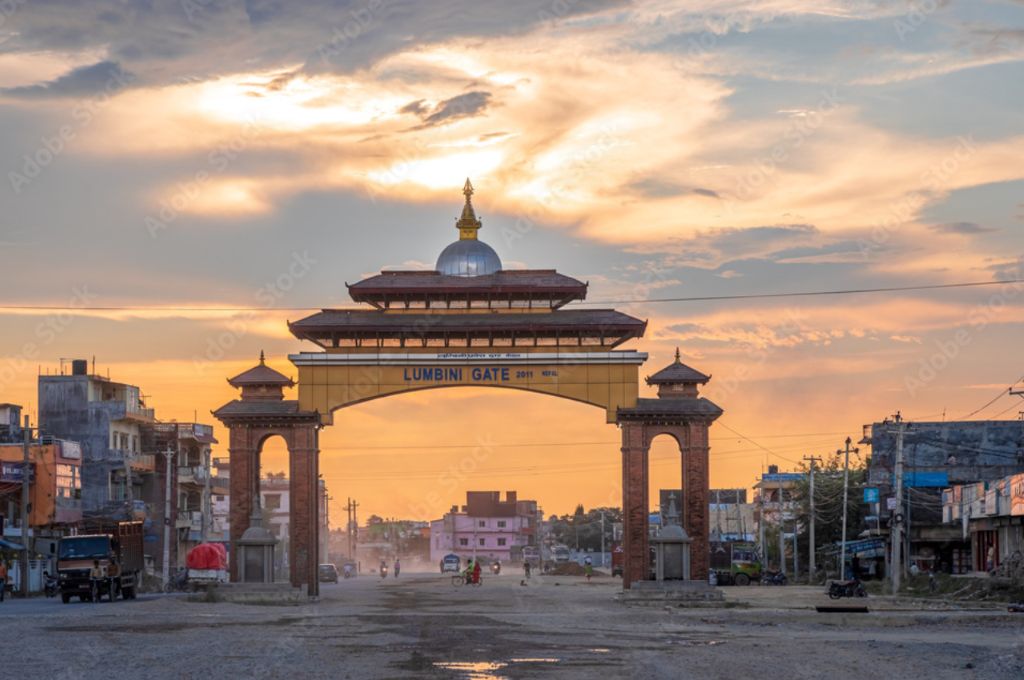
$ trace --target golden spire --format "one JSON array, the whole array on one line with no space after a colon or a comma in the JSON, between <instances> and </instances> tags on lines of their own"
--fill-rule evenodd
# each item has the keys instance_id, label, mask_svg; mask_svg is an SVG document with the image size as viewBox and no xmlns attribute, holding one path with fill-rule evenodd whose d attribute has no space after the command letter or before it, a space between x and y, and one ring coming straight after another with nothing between
<instances>
[{"instance_id":1,"label":"golden spire","mask_svg":"<svg viewBox=\"0 0 1024 680\"><path fill-rule=\"evenodd\" d=\"M675 352L675 363L677 364L681 363L681 357L679 349L677 345Z\"/></svg>"},{"instance_id":2,"label":"golden spire","mask_svg":"<svg viewBox=\"0 0 1024 680\"><path fill-rule=\"evenodd\" d=\"M467 177L463 190L465 197L465 202L461 216L457 221L456 225L459 231L460 236L460 240L477 240L477 232L481 227L481 221L476 217L474 209L471 202L471 197L475 190Z\"/></svg>"}]
</instances>

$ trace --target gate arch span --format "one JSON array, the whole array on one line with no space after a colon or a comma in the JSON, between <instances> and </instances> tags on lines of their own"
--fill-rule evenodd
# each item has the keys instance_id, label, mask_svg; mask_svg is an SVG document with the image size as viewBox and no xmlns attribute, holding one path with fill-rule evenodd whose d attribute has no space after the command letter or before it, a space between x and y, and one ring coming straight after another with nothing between
<instances>
[{"instance_id":1,"label":"gate arch span","mask_svg":"<svg viewBox=\"0 0 1024 680\"><path fill-rule=\"evenodd\" d=\"M284 400L283 389L297 384L263 363L230 380L242 396L214 413L231 429L231 532L233 541L260 515L251 513L253 493L258 495L258 468L254 468L254 433L277 428L290 444L292 494L297 521L290 545L293 585L306 584L311 596L318 592L316 565L318 428L332 424L335 410L396 394L449 386L495 386L548 394L604 408L606 422L620 425L622 439L623 503L625 544L624 587L647 578L648 452L652 436L670 432L680 444L685 490L686 529L693 540L693 578L707 578L707 429L723 410L697 393L710 377L682 363L677 349L675 362L646 379L659 390L657 398L639 397L639 369L648 355L619 346L644 336L648 322L612 309L565 308L586 298L588 284L550 269L504 270L497 252L477 239L482 226L471 201L474 190L468 178L463 189L465 201L455 225L459 240L444 249L433 271L383 271L346 287L359 309L326 309L287 325L297 339L320 348L288 356L298 371L298 395L296 400ZM235 483L235 461L248 474Z\"/></svg>"}]
</instances>

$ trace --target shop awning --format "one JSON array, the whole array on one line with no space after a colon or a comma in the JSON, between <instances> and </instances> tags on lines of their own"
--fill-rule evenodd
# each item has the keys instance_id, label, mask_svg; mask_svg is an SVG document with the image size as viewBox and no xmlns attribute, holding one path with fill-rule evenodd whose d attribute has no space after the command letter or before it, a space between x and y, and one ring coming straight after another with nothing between
<instances>
[{"instance_id":1,"label":"shop awning","mask_svg":"<svg viewBox=\"0 0 1024 680\"><path fill-rule=\"evenodd\" d=\"M25 546L18 544L14 543L0 538L0 549L4 549L16 551L23 551Z\"/></svg>"}]
</instances>

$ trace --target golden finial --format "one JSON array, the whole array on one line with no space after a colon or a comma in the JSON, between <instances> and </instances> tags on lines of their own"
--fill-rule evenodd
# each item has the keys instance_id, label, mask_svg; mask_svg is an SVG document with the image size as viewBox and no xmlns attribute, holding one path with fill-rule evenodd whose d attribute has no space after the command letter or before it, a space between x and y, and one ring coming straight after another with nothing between
<instances>
[{"instance_id":1,"label":"golden finial","mask_svg":"<svg viewBox=\"0 0 1024 680\"><path fill-rule=\"evenodd\" d=\"M460 236L460 240L473 240L477 239L477 232L481 226L481 222L477 217L471 202L471 196L475 192L469 178L467 178L463 190L465 201L461 216L457 221L456 225L459 230Z\"/></svg>"},{"instance_id":2,"label":"golden finial","mask_svg":"<svg viewBox=\"0 0 1024 680\"><path fill-rule=\"evenodd\" d=\"M675 352L675 363L681 363L681 357L679 349L677 345Z\"/></svg>"},{"instance_id":3,"label":"golden finial","mask_svg":"<svg viewBox=\"0 0 1024 680\"><path fill-rule=\"evenodd\" d=\"M263 365L265 364L265 357L264 352L265 351L261 350L260 355L260 364Z\"/></svg>"}]
</instances>

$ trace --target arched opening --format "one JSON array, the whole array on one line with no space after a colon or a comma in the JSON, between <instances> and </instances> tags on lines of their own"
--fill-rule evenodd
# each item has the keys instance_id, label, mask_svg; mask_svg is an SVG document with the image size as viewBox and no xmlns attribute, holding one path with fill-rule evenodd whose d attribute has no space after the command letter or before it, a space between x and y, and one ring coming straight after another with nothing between
<instances>
[{"instance_id":1,"label":"arched opening","mask_svg":"<svg viewBox=\"0 0 1024 680\"><path fill-rule=\"evenodd\" d=\"M440 521L455 505L461 512L469 491L515 492L519 500L536 502L544 516L572 516L580 503L588 513L595 508L621 506L621 439L616 427L606 424L599 409L574 400L536 397L522 390L500 390L469 386L446 390L418 390L367 401L335 412L334 426L322 430L320 441L320 470L333 500L328 507L332 529L345 528L350 520L345 506L350 498L358 502L357 519L361 526L374 516L384 522L418 518ZM478 545L483 536L451 536L440 541L453 540L456 544L431 546L431 553L450 547L475 548L485 557L498 557L497 545ZM575 525L584 532L583 542L600 546L601 534ZM610 552L615 517L608 517L605 526L606 547ZM433 559L424 566L436 572L437 564ZM388 527L379 532L392 540ZM557 542L569 540L560 534ZM534 534L538 540L552 539Z\"/></svg>"},{"instance_id":2,"label":"arched opening","mask_svg":"<svg viewBox=\"0 0 1024 680\"><path fill-rule=\"evenodd\" d=\"M282 435L272 433L262 440L257 451L260 491L260 505L263 525L279 542L279 547L274 554L274 578L283 581L288 577L289 559L287 547L289 543L290 531L289 477L290 461L287 443Z\"/></svg>"}]
</instances>

